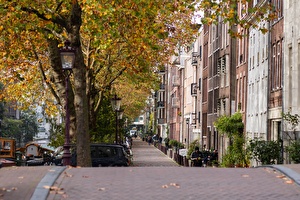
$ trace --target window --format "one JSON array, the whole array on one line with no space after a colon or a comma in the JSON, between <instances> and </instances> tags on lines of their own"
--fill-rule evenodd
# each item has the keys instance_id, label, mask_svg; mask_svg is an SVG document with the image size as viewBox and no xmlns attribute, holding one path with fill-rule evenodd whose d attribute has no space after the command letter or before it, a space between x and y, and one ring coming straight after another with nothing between
<instances>
[{"instance_id":1,"label":"window","mask_svg":"<svg viewBox=\"0 0 300 200\"><path fill-rule=\"evenodd\" d=\"M199 49L199 54L201 60L202 58L202 46L200 46Z\"/></svg>"},{"instance_id":2,"label":"window","mask_svg":"<svg viewBox=\"0 0 300 200\"><path fill-rule=\"evenodd\" d=\"M281 45L281 41L280 41L273 45L272 52L272 56L271 81L271 86L272 90L275 90L281 88L282 80L282 55L281 53L282 49Z\"/></svg>"},{"instance_id":3,"label":"window","mask_svg":"<svg viewBox=\"0 0 300 200\"><path fill-rule=\"evenodd\" d=\"M202 92L203 96L203 102L207 102L207 97L208 99L207 94L207 83L208 79L206 78L204 78L203 81L203 94Z\"/></svg>"},{"instance_id":4,"label":"window","mask_svg":"<svg viewBox=\"0 0 300 200\"><path fill-rule=\"evenodd\" d=\"M279 18L283 17L282 16L283 10L283 5L282 7L283 3L283 0L273 0L274 11L275 10L277 14L278 19Z\"/></svg>"}]
</instances>

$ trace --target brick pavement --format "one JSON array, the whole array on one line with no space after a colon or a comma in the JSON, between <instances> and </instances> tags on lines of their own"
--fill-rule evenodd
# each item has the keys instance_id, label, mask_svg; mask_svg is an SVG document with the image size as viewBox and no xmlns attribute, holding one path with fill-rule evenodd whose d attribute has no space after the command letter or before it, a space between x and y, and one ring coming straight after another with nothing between
<instances>
[{"instance_id":1,"label":"brick pavement","mask_svg":"<svg viewBox=\"0 0 300 200\"><path fill-rule=\"evenodd\" d=\"M74 199L90 199L112 200L123 199L127 200L174 199L178 200L197 199L247 200L283 199L293 200L300 199L300 187L277 170L270 168L201 168L179 167L176 163L161 152L152 146L148 146L145 142L135 140L133 145L134 163L133 167L97 168L67 168L57 180L47 199L47 200Z\"/></svg>"},{"instance_id":2,"label":"brick pavement","mask_svg":"<svg viewBox=\"0 0 300 200\"><path fill-rule=\"evenodd\" d=\"M58 194L50 193L47 200L74 199L90 199L112 200L123 199L127 200L174 199L178 200L195 199L217 199L230 200L234 199L253 200L277 199L300 200L300 190L299 186L288 182L289 180L283 178L282 174L268 168L226 168L196 168L174 167L124 167L120 168L68 168L63 175L59 177L55 186Z\"/></svg>"}]
</instances>

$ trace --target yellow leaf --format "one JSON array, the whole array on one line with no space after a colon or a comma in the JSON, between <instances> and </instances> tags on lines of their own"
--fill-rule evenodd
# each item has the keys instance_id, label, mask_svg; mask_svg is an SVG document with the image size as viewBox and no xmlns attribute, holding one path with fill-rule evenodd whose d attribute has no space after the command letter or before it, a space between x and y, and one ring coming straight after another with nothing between
<instances>
[{"instance_id":1,"label":"yellow leaf","mask_svg":"<svg viewBox=\"0 0 300 200\"><path fill-rule=\"evenodd\" d=\"M44 16L48 19L51 19L53 17L49 14L48 14Z\"/></svg>"}]
</instances>

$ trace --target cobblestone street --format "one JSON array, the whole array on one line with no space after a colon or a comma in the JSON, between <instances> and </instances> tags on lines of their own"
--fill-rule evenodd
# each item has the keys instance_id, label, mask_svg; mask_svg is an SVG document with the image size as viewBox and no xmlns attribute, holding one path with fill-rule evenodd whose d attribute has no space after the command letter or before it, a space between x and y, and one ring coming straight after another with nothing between
<instances>
[{"instance_id":1,"label":"cobblestone street","mask_svg":"<svg viewBox=\"0 0 300 200\"><path fill-rule=\"evenodd\" d=\"M134 140L133 148L134 164L132 167L99 168L68 168L58 178L54 187L58 191L51 191L48 200L69 199L95 199L111 200L124 199L128 200L173 199L179 200L196 199L248 200L283 199L296 200L300 199L300 187L279 172L271 168L203 168L179 167L173 160L169 158L157 149L140 140Z\"/></svg>"}]
</instances>

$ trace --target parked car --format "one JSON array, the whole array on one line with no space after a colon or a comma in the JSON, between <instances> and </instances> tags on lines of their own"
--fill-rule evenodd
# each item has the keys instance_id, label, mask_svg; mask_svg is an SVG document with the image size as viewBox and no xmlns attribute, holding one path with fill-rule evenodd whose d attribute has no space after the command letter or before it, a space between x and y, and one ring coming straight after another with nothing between
<instances>
[{"instance_id":1,"label":"parked car","mask_svg":"<svg viewBox=\"0 0 300 200\"><path fill-rule=\"evenodd\" d=\"M129 166L131 162L131 159L129 155L125 152L124 147L120 145L110 144L91 144L91 153L92 165L93 167L110 166ZM77 166L77 155L75 150L72 154L71 161L71 166Z\"/></svg>"},{"instance_id":2,"label":"parked car","mask_svg":"<svg viewBox=\"0 0 300 200\"><path fill-rule=\"evenodd\" d=\"M26 161L26 165L28 166L32 166L43 165L45 164L45 162L43 158L44 157L34 157L32 158L31 158Z\"/></svg>"},{"instance_id":3,"label":"parked car","mask_svg":"<svg viewBox=\"0 0 300 200\"><path fill-rule=\"evenodd\" d=\"M58 166L62 166L63 165L62 160L63 153L64 151L63 146L58 146L60 147L56 148L53 154L52 159L52 163L53 163Z\"/></svg>"},{"instance_id":4,"label":"parked car","mask_svg":"<svg viewBox=\"0 0 300 200\"><path fill-rule=\"evenodd\" d=\"M121 145L124 149L124 150L128 155L129 156L133 157L131 156L133 156L132 150L125 144L121 144Z\"/></svg>"}]
</instances>

